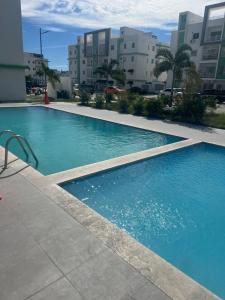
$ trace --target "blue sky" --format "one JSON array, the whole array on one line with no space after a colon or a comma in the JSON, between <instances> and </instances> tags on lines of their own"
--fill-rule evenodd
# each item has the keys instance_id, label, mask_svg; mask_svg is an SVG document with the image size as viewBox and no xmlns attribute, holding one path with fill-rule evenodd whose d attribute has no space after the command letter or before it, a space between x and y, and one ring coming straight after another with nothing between
<instances>
[{"instance_id":1,"label":"blue sky","mask_svg":"<svg viewBox=\"0 0 225 300\"><path fill-rule=\"evenodd\" d=\"M169 42L171 30L176 28L177 21L179 12L188 10L198 14L203 15L205 5L221 2L222 1L200 0L112 0L52 0L47 3L46 0L21 0L22 7L23 25L24 51L40 53L39 38L39 28L47 29L51 31L43 37L43 54L49 59L51 67L64 70L67 70L67 45L75 43L77 35L80 35L87 31L105 27L111 27L114 34L119 33L119 26L128 26L147 31L151 31L155 33L161 41Z\"/></svg>"}]
</instances>

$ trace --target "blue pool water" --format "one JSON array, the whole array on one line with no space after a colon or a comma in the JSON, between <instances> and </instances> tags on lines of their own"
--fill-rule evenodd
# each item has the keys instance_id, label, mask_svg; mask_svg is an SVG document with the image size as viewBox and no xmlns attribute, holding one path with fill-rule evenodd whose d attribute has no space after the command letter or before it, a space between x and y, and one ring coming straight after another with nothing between
<instances>
[{"instance_id":1,"label":"blue pool water","mask_svg":"<svg viewBox=\"0 0 225 300\"><path fill-rule=\"evenodd\" d=\"M99 213L126 231L138 240L197 281L225 299L225 148L206 144L202 144L160 156L137 163L64 184L63 188L77 197Z\"/></svg>"},{"instance_id":2,"label":"blue pool water","mask_svg":"<svg viewBox=\"0 0 225 300\"><path fill-rule=\"evenodd\" d=\"M28 107L24 108L0 108L0 129L10 129L23 136L28 140L35 152L40 162L39 167L39 171L46 175L84 165L97 162L163 145L179 141L181 138L144 130L134 128L91 118L42 107ZM17 150L19 148L12 145L12 151L23 159L23 154Z\"/></svg>"}]
</instances>

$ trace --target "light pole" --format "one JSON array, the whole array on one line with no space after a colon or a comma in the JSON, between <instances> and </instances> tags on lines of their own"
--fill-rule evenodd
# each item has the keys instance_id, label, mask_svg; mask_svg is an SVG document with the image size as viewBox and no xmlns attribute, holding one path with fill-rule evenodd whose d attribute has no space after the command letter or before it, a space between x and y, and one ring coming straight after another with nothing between
<instances>
[{"instance_id":1,"label":"light pole","mask_svg":"<svg viewBox=\"0 0 225 300\"><path fill-rule=\"evenodd\" d=\"M41 58L43 58L43 52L42 35L43 35L49 32L49 30L47 30L43 31L41 27L39 31L40 43L40 50ZM44 77L45 85L44 100L45 104L49 104L49 101L47 91L47 77L46 70L44 70Z\"/></svg>"},{"instance_id":2,"label":"light pole","mask_svg":"<svg viewBox=\"0 0 225 300\"><path fill-rule=\"evenodd\" d=\"M43 52L42 41L42 35L46 34L47 33L51 31L47 30L43 31L41 27L39 31L40 43L40 52L41 56L43 56Z\"/></svg>"}]
</instances>

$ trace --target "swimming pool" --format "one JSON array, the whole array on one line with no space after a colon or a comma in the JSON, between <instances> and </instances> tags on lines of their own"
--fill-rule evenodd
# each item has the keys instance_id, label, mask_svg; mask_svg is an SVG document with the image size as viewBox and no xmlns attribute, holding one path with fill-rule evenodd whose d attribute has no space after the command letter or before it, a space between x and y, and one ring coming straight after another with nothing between
<instances>
[{"instance_id":1,"label":"swimming pool","mask_svg":"<svg viewBox=\"0 0 225 300\"><path fill-rule=\"evenodd\" d=\"M43 107L24 107L20 108L0 108L0 129L9 129L25 137L31 145L40 162L38 169L42 174L46 175L89 164L113 158L132 153L164 145L180 141L182 138L135 128L92 118ZM24 160L23 153L14 145L12 145L11 151ZM3 146L4 141L0 142Z\"/></svg>"},{"instance_id":2,"label":"swimming pool","mask_svg":"<svg viewBox=\"0 0 225 300\"><path fill-rule=\"evenodd\" d=\"M225 274L225 190L225 148L203 143L197 145L149 159L144 161L125 166L68 183L63 184L62 187L102 215L126 231L139 241L213 292L225 299L225 286L224 282Z\"/></svg>"}]
</instances>

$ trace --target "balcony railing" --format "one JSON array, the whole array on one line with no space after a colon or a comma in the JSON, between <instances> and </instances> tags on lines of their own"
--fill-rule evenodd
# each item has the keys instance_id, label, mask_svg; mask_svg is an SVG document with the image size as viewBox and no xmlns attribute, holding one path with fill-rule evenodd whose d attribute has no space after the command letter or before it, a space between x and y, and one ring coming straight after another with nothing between
<instances>
[{"instance_id":1,"label":"balcony railing","mask_svg":"<svg viewBox=\"0 0 225 300\"><path fill-rule=\"evenodd\" d=\"M203 53L202 58L202 60L217 60L218 58L218 53L213 54L207 53Z\"/></svg>"}]
</instances>

